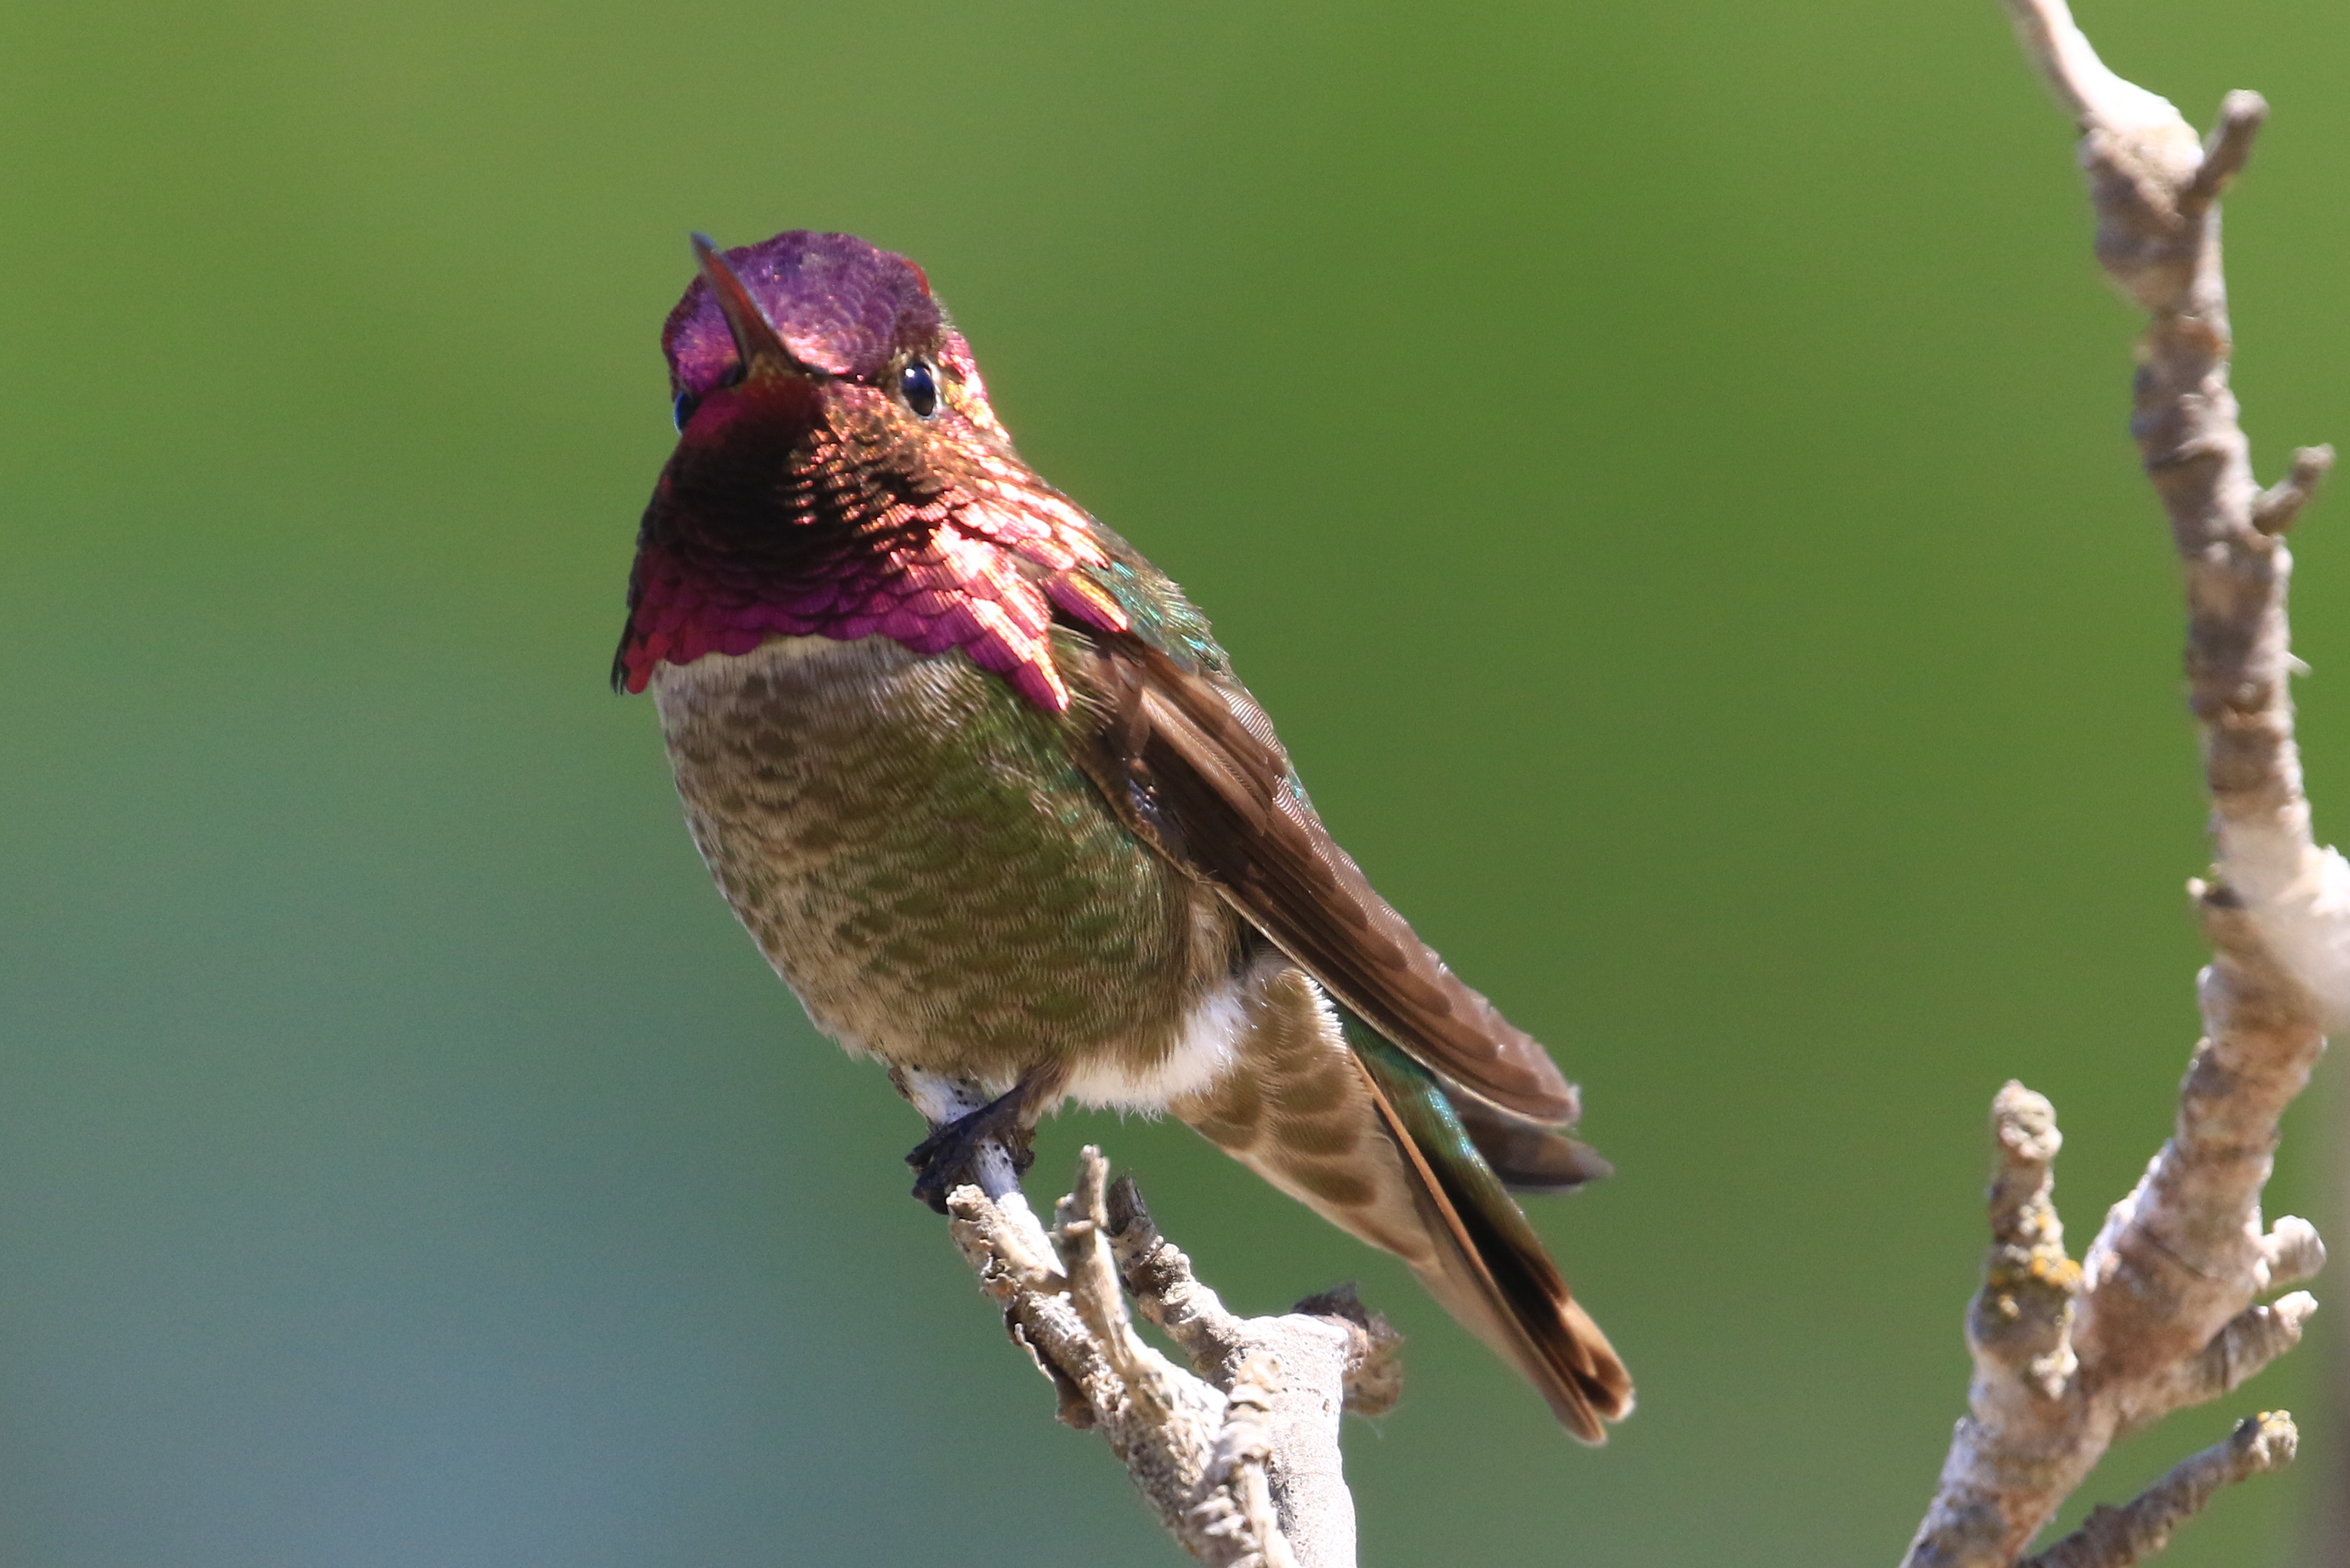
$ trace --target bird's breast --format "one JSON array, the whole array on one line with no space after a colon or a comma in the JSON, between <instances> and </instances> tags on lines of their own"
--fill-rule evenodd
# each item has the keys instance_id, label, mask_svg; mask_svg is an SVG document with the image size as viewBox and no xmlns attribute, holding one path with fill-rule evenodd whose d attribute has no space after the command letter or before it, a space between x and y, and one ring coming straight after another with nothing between
<instances>
[{"instance_id":1,"label":"bird's breast","mask_svg":"<svg viewBox=\"0 0 2350 1568\"><path fill-rule=\"evenodd\" d=\"M1200 1075L1224 1032L1209 1021L1234 968L1239 928L1220 899L1136 839L1114 817L1074 760L1069 728L1085 715L1044 712L957 650L922 655L879 636L853 641L775 638L753 652L663 667L652 681L672 766L698 848L737 914L821 1028L848 1046L900 1064L1003 1085L1041 1061L1065 1062L1087 1099L1159 1104Z\"/></svg>"}]
</instances>

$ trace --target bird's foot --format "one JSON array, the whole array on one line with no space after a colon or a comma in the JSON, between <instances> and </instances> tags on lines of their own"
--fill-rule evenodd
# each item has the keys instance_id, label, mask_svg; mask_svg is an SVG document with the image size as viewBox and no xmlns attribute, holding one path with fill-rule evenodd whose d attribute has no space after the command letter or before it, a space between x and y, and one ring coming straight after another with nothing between
<instances>
[{"instance_id":1,"label":"bird's foot","mask_svg":"<svg viewBox=\"0 0 2350 1568\"><path fill-rule=\"evenodd\" d=\"M983 1146L992 1143L1003 1148L1010 1158L1015 1176L1024 1174L1034 1162L1033 1129L1024 1117L1025 1085L1020 1085L979 1108L937 1127L905 1158L918 1171L912 1193L941 1215L947 1213L947 1195L960 1185L977 1184L979 1160Z\"/></svg>"}]
</instances>

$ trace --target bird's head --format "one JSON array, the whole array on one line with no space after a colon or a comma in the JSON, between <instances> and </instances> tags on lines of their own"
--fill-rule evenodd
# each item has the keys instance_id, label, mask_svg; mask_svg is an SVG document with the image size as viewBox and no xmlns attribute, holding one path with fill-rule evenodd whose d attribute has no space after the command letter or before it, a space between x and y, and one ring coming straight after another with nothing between
<instances>
[{"instance_id":1,"label":"bird's head","mask_svg":"<svg viewBox=\"0 0 2350 1568\"><path fill-rule=\"evenodd\" d=\"M641 691L660 664L684 665L712 653L746 654L775 636L889 637L924 653L959 647L1040 704L1057 710L1068 701L1044 640L1054 607L1097 628L1122 628L1125 618L1106 593L1070 573L1105 561L1089 518L1025 467L990 408L976 363L914 263L851 235L795 231L727 252L696 235L699 273L664 324L678 441L642 522L627 629L612 671L616 687Z\"/></svg>"},{"instance_id":2,"label":"bird's head","mask_svg":"<svg viewBox=\"0 0 2350 1568\"><path fill-rule=\"evenodd\" d=\"M793 231L757 244L722 253L702 235L693 242L701 270L666 321L662 337L681 452L752 462L804 445L821 424L857 431L870 444L896 448L910 465L937 447L1001 443L1002 437L965 339L949 324L918 265L851 235Z\"/></svg>"}]
</instances>

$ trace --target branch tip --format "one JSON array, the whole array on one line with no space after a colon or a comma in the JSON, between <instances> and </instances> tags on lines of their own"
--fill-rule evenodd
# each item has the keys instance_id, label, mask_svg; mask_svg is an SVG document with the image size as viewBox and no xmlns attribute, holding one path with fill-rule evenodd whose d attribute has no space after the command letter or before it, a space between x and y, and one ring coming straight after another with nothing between
<instances>
[{"instance_id":1,"label":"branch tip","mask_svg":"<svg viewBox=\"0 0 2350 1568\"><path fill-rule=\"evenodd\" d=\"M1405 1338L1383 1315L1367 1308L1361 1301L1355 1285L1349 1282L1298 1302L1292 1312L1336 1323L1348 1334L1346 1384L1346 1409L1354 1414L1374 1417L1389 1413L1400 1400L1403 1376L1400 1351Z\"/></svg>"},{"instance_id":2,"label":"branch tip","mask_svg":"<svg viewBox=\"0 0 2350 1568\"><path fill-rule=\"evenodd\" d=\"M2165 1548L2178 1529L2205 1507L2220 1488L2283 1469L2296 1457L2298 1434L2289 1412L2273 1411L2243 1419L2226 1440L2185 1460L2126 1508L2099 1505L2079 1529L2041 1553L2022 1560L2015 1568L2128 1568Z\"/></svg>"},{"instance_id":3,"label":"branch tip","mask_svg":"<svg viewBox=\"0 0 2350 1568\"><path fill-rule=\"evenodd\" d=\"M2051 1100L2012 1079L2000 1090L1991 1106L1992 1128L2003 1165L2012 1168L2044 1167L2052 1163L2061 1148L2063 1140Z\"/></svg>"},{"instance_id":4,"label":"branch tip","mask_svg":"<svg viewBox=\"0 0 2350 1568\"><path fill-rule=\"evenodd\" d=\"M2330 471L2335 460L2334 449L2330 444L2295 449L2288 476L2261 493L2252 504L2251 520L2255 528L2263 535L2279 535L2288 531Z\"/></svg>"},{"instance_id":5,"label":"branch tip","mask_svg":"<svg viewBox=\"0 0 2350 1568\"><path fill-rule=\"evenodd\" d=\"M2119 1430L2137 1431L2173 1409L2213 1400L2241 1386L2300 1343L2305 1324L2317 1309L2316 1298L2305 1292L2293 1292L2273 1303L2251 1304L2227 1322L2199 1354L2177 1367L2169 1376L2149 1388L2142 1407L2126 1413Z\"/></svg>"},{"instance_id":6,"label":"branch tip","mask_svg":"<svg viewBox=\"0 0 2350 1568\"><path fill-rule=\"evenodd\" d=\"M2299 1216L2282 1216L2269 1233L2262 1239L2262 1251L2268 1272L2267 1289L2280 1289L2313 1279L2323 1270L2327 1255L2325 1245L2314 1224Z\"/></svg>"},{"instance_id":7,"label":"branch tip","mask_svg":"<svg viewBox=\"0 0 2350 1568\"><path fill-rule=\"evenodd\" d=\"M2264 97L2256 91L2241 89L2228 93L2222 102L2220 119L2205 141L2202 161L2179 202L2183 211L2197 212L2213 202L2247 163L2256 137L2270 110Z\"/></svg>"}]
</instances>

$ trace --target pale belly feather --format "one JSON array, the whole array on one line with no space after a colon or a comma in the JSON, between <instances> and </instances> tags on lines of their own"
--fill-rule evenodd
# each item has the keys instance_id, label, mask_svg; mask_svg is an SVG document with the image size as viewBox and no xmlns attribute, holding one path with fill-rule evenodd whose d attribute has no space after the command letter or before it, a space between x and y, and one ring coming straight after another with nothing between
<instances>
[{"instance_id":1,"label":"pale belly feather","mask_svg":"<svg viewBox=\"0 0 2350 1568\"><path fill-rule=\"evenodd\" d=\"M1205 1086L1230 1062L1239 1014L1234 981L1241 928L1219 898L1143 846L1118 822L1072 760L1059 717L1038 711L958 652L920 656L887 639L776 639L753 653L660 668L652 684L694 842L740 919L819 1027L847 1047L902 1068L962 1079L996 1093L1038 1065L1066 1073L1065 1090L1092 1103L1156 1107Z\"/></svg>"}]
</instances>

